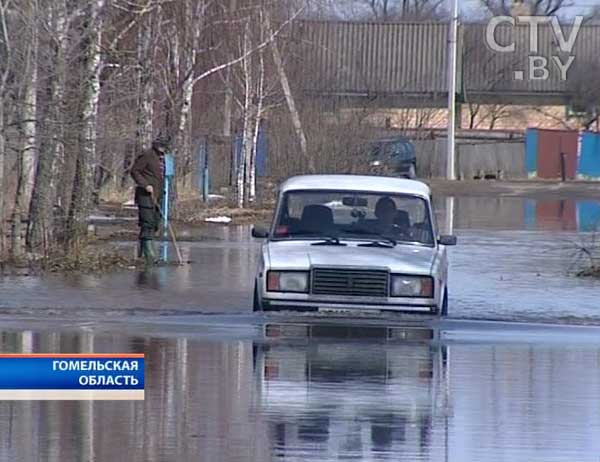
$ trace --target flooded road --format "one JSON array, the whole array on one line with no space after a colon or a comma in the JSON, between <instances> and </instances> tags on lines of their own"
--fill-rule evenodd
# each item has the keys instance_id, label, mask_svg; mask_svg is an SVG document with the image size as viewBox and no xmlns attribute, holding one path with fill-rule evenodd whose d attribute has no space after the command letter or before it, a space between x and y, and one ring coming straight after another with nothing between
<instances>
[{"instance_id":1,"label":"flooded road","mask_svg":"<svg viewBox=\"0 0 600 462\"><path fill-rule=\"evenodd\" d=\"M452 321L445 325L412 327L379 325L368 328L341 324L255 323L239 339L224 326L220 341L205 337L202 327L190 334L173 330L168 334L150 334L144 326L109 328L98 322L66 328L4 328L0 334L2 352L45 351L145 352L146 356L146 399L142 402L0 402L0 461L176 461L210 460L227 462L360 460L566 462L571 461L596 462L600 454L600 414L597 408L600 397L600 336L597 328L547 327L475 326Z\"/></svg>"},{"instance_id":2,"label":"flooded road","mask_svg":"<svg viewBox=\"0 0 600 462\"><path fill-rule=\"evenodd\" d=\"M578 245L590 242L600 221L600 201L588 200L573 201L565 200L538 201L509 197L462 197L451 200L443 198L435 203L441 230L448 224L448 210L453 209L453 228L459 239L459 246L450 250L450 317L461 318L557 322L562 323L600 323L600 281L577 278L569 273ZM42 277L0 277L0 315L38 317L43 315L92 318L119 317L125 315L139 315L190 313L244 314L251 310L251 299L259 242L250 238L250 227L214 227L208 240L181 243L184 257L193 263L182 267L161 267L146 272L126 271L103 275L49 275ZM123 243L131 252L135 252L134 243Z\"/></svg>"},{"instance_id":3,"label":"flooded road","mask_svg":"<svg viewBox=\"0 0 600 462\"><path fill-rule=\"evenodd\" d=\"M184 257L194 263L179 268L163 267L144 272L126 271L115 274L0 278L0 352L143 352L146 356L146 399L142 402L7 402L0 402L0 462L25 461L249 461L424 461L597 462L600 458L600 281L576 278L569 271L577 243L589 242L600 219L600 202L468 197L438 201L440 227L453 225L460 244L450 252L450 319L444 321L324 318L278 314L265 317L251 312L251 293L259 243L251 239L248 227L214 228L212 239L183 243ZM134 253L133 243L120 244Z\"/></svg>"}]
</instances>

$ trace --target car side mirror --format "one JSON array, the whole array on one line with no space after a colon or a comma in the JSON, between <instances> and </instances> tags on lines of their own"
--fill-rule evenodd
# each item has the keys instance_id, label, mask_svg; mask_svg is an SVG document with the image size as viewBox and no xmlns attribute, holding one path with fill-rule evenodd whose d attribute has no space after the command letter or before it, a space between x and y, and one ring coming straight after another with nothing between
<instances>
[{"instance_id":1,"label":"car side mirror","mask_svg":"<svg viewBox=\"0 0 600 462\"><path fill-rule=\"evenodd\" d=\"M258 226L256 226L252 228L252 232L251 233L253 238L261 238L259 239L267 238L269 237L269 233L265 228Z\"/></svg>"},{"instance_id":2,"label":"car side mirror","mask_svg":"<svg viewBox=\"0 0 600 462\"><path fill-rule=\"evenodd\" d=\"M452 235L441 235L438 240L439 245L449 246L453 246L457 245L457 237Z\"/></svg>"}]
</instances>

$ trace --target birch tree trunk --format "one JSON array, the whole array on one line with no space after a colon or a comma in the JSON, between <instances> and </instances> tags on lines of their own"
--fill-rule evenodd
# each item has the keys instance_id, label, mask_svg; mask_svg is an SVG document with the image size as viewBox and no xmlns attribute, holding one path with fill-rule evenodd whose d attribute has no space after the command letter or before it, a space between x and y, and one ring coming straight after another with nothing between
<instances>
[{"instance_id":1,"label":"birch tree trunk","mask_svg":"<svg viewBox=\"0 0 600 462\"><path fill-rule=\"evenodd\" d=\"M251 55L246 53L250 48L250 31L249 24L246 23L244 32L243 47L245 57L242 62L243 66L244 93L243 116L242 149L240 162L237 166L237 204L238 208L243 208L246 201L246 176L248 172L252 148L252 93L253 88L252 81L252 70Z\"/></svg>"},{"instance_id":2,"label":"birch tree trunk","mask_svg":"<svg viewBox=\"0 0 600 462\"><path fill-rule=\"evenodd\" d=\"M182 101L179 119L179 125L177 131L177 152L183 178L185 185L191 184L190 179L191 173L189 169L191 162L191 108L193 93L193 88L192 81L186 78L183 85L182 97Z\"/></svg>"},{"instance_id":3,"label":"birch tree trunk","mask_svg":"<svg viewBox=\"0 0 600 462\"><path fill-rule=\"evenodd\" d=\"M300 117L287 75L281 54L278 47L276 37L271 42L271 47L273 58L279 77L280 82L286 101L294 129L300 145L301 153L307 163L309 173L315 173L316 170L314 161L308 153L307 141L305 133L303 129ZM266 21L269 32L271 31L270 16L266 13Z\"/></svg>"},{"instance_id":4,"label":"birch tree trunk","mask_svg":"<svg viewBox=\"0 0 600 462\"><path fill-rule=\"evenodd\" d=\"M64 107L64 90L66 78L65 60L67 44L67 35L66 4L65 0L57 0L51 5L52 25L56 39L52 45L54 54L51 58L54 72L48 85L48 117L46 121L45 134L41 142L34 187L31 199L29 218L29 226L27 236L27 247L31 252L42 248L46 256L48 252L48 246L52 239L53 227L52 218L55 185L57 159L62 158L63 149L62 149L64 129L63 111Z\"/></svg>"},{"instance_id":5,"label":"birch tree trunk","mask_svg":"<svg viewBox=\"0 0 600 462\"><path fill-rule=\"evenodd\" d=\"M1 42L4 49L3 60L0 64L2 71L0 78L0 262L5 257L6 249L6 230L5 225L6 221L5 204L5 169L6 147L5 116L5 111L7 96L7 85L10 74L10 70L12 61L12 43L7 26L6 16L6 12L8 5L5 0L0 0L0 26L2 39Z\"/></svg>"},{"instance_id":6,"label":"birch tree trunk","mask_svg":"<svg viewBox=\"0 0 600 462\"><path fill-rule=\"evenodd\" d=\"M231 67L226 68L224 103L223 132L224 137L230 137L232 134L232 105L233 101L232 78L232 71ZM237 0L230 0L229 11L231 15L236 11L237 5ZM231 56L230 60L234 58Z\"/></svg>"},{"instance_id":7,"label":"birch tree trunk","mask_svg":"<svg viewBox=\"0 0 600 462\"><path fill-rule=\"evenodd\" d=\"M5 211L4 174L5 152L5 147L6 143L4 127L4 85L0 85L0 262L4 259L6 246L5 241L6 234L5 225Z\"/></svg>"},{"instance_id":8,"label":"birch tree trunk","mask_svg":"<svg viewBox=\"0 0 600 462\"><path fill-rule=\"evenodd\" d=\"M258 55L259 61L259 75L256 89L257 97L257 101L255 114L254 127L251 154L249 165L248 186L248 202L251 204L255 203L256 199L256 164L258 149L258 142L260 131L264 105L265 91L265 73L264 52L261 48Z\"/></svg>"},{"instance_id":9,"label":"birch tree trunk","mask_svg":"<svg viewBox=\"0 0 600 462\"><path fill-rule=\"evenodd\" d=\"M78 135L79 153L76 161L75 174L67 225L67 244L70 250L78 252L81 239L85 236L87 229L87 222L90 211L96 158L96 139L98 103L100 91L101 54L101 42L103 22L102 15L106 0L95 0L90 7L91 11L88 16L87 41L85 52L85 63L84 84L82 112L81 116L82 124Z\"/></svg>"},{"instance_id":10,"label":"birch tree trunk","mask_svg":"<svg viewBox=\"0 0 600 462\"><path fill-rule=\"evenodd\" d=\"M19 260L23 256L22 239L22 231L23 209L25 206L26 182L27 182L24 157L25 155L24 149L21 149L18 154L17 165L18 163L17 174L17 185L13 210L11 217L11 237L10 254L13 261Z\"/></svg>"},{"instance_id":11,"label":"birch tree trunk","mask_svg":"<svg viewBox=\"0 0 600 462\"><path fill-rule=\"evenodd\" d=\"M196 69L198 60L198 49L201 45L200 38L207 5L202 0L185 0L186 30L185 39L181 43L182 47L181 54L183 62L183 82L181 82L181 101L179 113L179 120L176 137L177 153L180 165L180 172L184 175L183 179L190 186L192 174L189 167L192 163L192 150L191 141L192 115L191 110Z\"/></svg>"},{"instance_id":12,"label":"birch tree trunk","mask_svg":"<svg viewBox=\"0 0 600 462\"><path fill-rule=\"evenodd\" d=\"M22 223L29 217L29 207L34 181L34 176L36 145L37 90L38 72L38 52L37 1L33 0L25 6L27 22L29 43L27 48L23 98L20 114L21 126L21 146L19 154L19 161L17 189L12 217L11 242L11 255L14 260L21 258L23 253L23 243L22 236L23 232Z\"/></svg>"},{"instance_id":13,"label":"birch tree trunk","mask_svg":"<svg viewBox=\"0 0 600 462\"><path fill-rule=\"evenodd\" d=\"M156 14L148 14L142 21L138 31L137 64L137 111L135 148L124 157L123 174L121 178L121 187L125 188L129 181L129 170L136 158L142 151L151 148L153 134L154 106L153 102L156 53L157 48L153 38L156 32L156 24L160 24L161 8L159 7Z\"/></svg>"},{"instance_id":14,"label":"birch tree trunk","mask_svg":"<svg viewBox=\"0 0 600 462\"><path fill-rule=\"evenodd\" d=\"M143 23L141 27L140 42L140 48L138 53L140 70L139 76L140 100L140 119L138 119L139 141L141 149L149 149L152 143L154 106L153 105L153 98L154 86L153 71L155 59L155 53L156 47L152 47L153 18L150 15ZM157 19L158 23L161 20Z\"/></svg>"}]
</instances>

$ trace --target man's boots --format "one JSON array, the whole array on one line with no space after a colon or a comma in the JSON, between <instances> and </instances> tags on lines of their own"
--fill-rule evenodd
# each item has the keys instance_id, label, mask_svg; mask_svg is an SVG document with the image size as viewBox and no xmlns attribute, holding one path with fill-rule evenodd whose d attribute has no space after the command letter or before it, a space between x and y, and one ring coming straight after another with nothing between
<instances>
[{"instance_id":1,"label":"man's boots","mask_svg":"<svg viewBox=\"0 0 600 462\"><path fill-rule=\"evenodd\" d=\"M157 261L157 256L156 251L154 247L154 243L152 239L143 239L140 241L141 255L144 258L147 265L154 265Z\"/></svg>"}]
</instances>

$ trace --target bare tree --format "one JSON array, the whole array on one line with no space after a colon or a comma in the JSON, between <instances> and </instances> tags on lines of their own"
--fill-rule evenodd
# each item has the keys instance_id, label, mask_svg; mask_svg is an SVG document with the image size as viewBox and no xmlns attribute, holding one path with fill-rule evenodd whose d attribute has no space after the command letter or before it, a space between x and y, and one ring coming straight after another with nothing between
<instances>
[{"instance_id":1,"label":"bare tree","mask_svg":"<svg viewBox=\"0 0 600 462\"><path fill-rule=\"evenodd\" d=\"M185 23L185 33L179 42L181 49L179 53L182 76L180 83L181 93L178 97L179 101L179 106L176 117L178 118L175 136L179 162L184 168L181 172L190 179L191 175L190 168L192 160L191 131L191 120L192 114L191 110L194 85L199 58L199 54L203 48L200 39L205 26L204 22L210 1L185 0L184 14L188 19Z\"/></svg>"},{"instance_id":2,"label":"bare tree","mask_svg":"<svg viewBox=\"0 0 600 462\"><path fill-rule=\"evenodd\" d=\"M9 81L11 74L14 53L13 46L13 38L9 30L7 17L12 4L12 0L0 0L0 25L1 33L0 37L1 51L3 58L0 62L0 168L0 261L3 259L6 247L5 242L6 231L4 226L6 218L5 213L5 165L7 141L6 138L6 122L5 120L7 115L5 111L9 88Z\"/></svg>"},{"instance_id":3,"label":"bare tree","mask_svg":"<svg viewBox=\"0 0 600 462\"><path fill-rule=\"evenodd\" d=\"M566 0L523 0L519 1L511 0L480 0L483 6L493 15L510 15L514 12L515 4L522 4L523 6L522 11L525 10L531 15L541 15L548 16L557 14L562 9L571 3Z\"/></svg>"},{"instance_id":4,"label":"bare tree","mask_svg":"<svg viewBox=\"0 0 600 462\"><path fill-rule=\"evenodd\" d=\"M575 63L576 69L571 73L571 77L568 82L568 87L570 106L582 128L587 130L600 120L600 89L595 81L588 76L597 75L600 70L600 63L593 61L579 61Z\"/></svg>"},{"instance_id":5,"label":"bare tree","mask_svg":"<svg viewBox=\"0 0 600 462\"><path fill-rule=\"evenodd\" d=\"M23 78L17 94L18 98L17 118L16 122L19 134L19 145L17 161L17 186L12 214L11 241L11 255L13 259L20 259L22 255L22 223L27 219L30 200L33 187L34 167L37 148L36 134L38 65L38 46L39 42L37 22L37 0L31 0L20 5L22 9L18 13L23 19L21 24L25 34L23 38L26 42L23 55Z\"/></svg>"},{"instance_id":6,"label":"bare tree","mask_svg":"<svg viewBox=\"0 0 600 462\"><path fill-rule=\"evenodd\" d=\"M242 53L245 57L242 62L243 66L244 86L242 125L242 146L241 165L237 166L236 188L237 196L237 205L240 209L244 206L246 194L246 177L250 157L252 154L252 146L250 142L251 123L253 100L253 85L251 67L251 56L247 53L251 46L250 29L249 21L245 23L242 42Z\"/></svg>"},{"instance_id":7,"label":"bare tree","mask_svg":"<svg viewBox=\"0 0 600 462\"><path fill-rule=\"evenodd\" d=\"M265 18L265 13L261 7L252 10L244 23L240 49L236 52L245 56L239 68L239 72L235 74L240 88L236 101L241 113L241 163L237 165L236 180L236 201L238 208L255 203L256 193L256 159L259 133L262 119L264 115L269 109L265 102L272 90L273 85L267 82L266 73L265 49L261 48L255 54L247 53L258 43L262 43L270 33L269 24Z\"/></svg>"},{"instance_id":8,"label":"bare tree","mask_svg":"<svg viewBox=\"0 0 600 462\"><path fill-rule=\"evenodd\" d=\"M345 12L344 16L348 17L361 18L369 17L380 21L397 20L420 20L438 18L446 15L445 0L346 0L339 2L338 9Z\"/></svg>"},{"instance_id":9,"label":"bare tree","mask_svg":"<svg viewBox=\"0 0 600 462\"><path fill-rule=\"evenodd\" d=\"M35 250L43 247L46 254L53 234L52 211L57 173L56 169L57 159L63 160L63 149L65 125L64 120L65 105L64 100L67 67L66 62L68 50L68 31L77 14L69 14L65 0L58 0L47 6L50 10L46 12L47 21L44 26L46 30L50 32L48 44L48 59L46 83L46 115L41 131L40 149L35 176L35 183L31 198L27 239L27 246L29 250Z\"/></svg>"},{"instance_id":10,"label":"bare tree","mask_svg":"<svg viewBox=\"0 0 600 462\"><path fill-rule=\"evenodd\" d=\"M301 153L307 164L307 168L309 172L314 172L315 168L314 159L309 155L307 145L306 135L303 129L302 124L286 71L282 57L276 40L272 40L271 47L273 58L276 66L280 81L289 111L293 126L299 142ZM271 22L268 16L266 18L269 30L271 29Z\"/></svg>"},{"instance_id":11,"label":"bare tree","mask_svg":"<svg viewBox=\"0 0 600 462\"><path fill-rule=\"evenodd\" d=\"M79 250L80 240L87 232L87 221L90 211L92 200L93 179L96 159L97 118L99 96L100 98L100 74L102 67L102 52L101 48L103 25L103 17L106 0L94 0L86 9L86 24L83 55L84 69L83 75L84 81L83 85L81 111L81 124L78 133L79 152L75 164L75 174L67 223L67 244L75 251Z\"/></svg>"}]
</instances>

